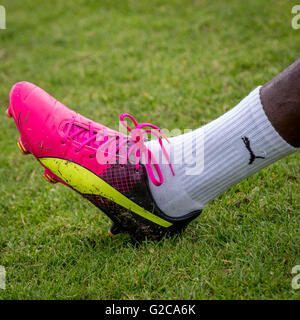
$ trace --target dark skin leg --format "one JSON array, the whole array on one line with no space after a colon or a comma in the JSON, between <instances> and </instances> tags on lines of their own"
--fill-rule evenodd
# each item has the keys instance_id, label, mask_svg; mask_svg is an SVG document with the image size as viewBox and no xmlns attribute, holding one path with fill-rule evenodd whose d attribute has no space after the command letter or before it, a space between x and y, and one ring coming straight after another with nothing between
<instances>
[{"instance_id":1,"label":"dark skin leg","mask_svg":"<svg viewBox=\"0 0 300 320\"><path fill-rule=\"evenodd\" d=\"M266 84L261 89L261 99L265 112L273 126L283 139L293 146L296 147L300 147L300 58L291 65Z\"/></svg>"}]
</instances>

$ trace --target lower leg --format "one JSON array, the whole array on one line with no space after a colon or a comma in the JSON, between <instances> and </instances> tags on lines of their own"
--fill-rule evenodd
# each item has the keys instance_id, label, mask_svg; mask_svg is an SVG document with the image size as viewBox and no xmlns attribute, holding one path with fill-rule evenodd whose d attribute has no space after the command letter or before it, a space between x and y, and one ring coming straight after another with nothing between
<instances>
[{"instance_id":1,"label":"lower leg","mask_svg":"<svg viewBox=\"0 0 300 320\"><path fill-rule=\"evenodd\" d=\"M295 147L300 147L300 59L299 59L261 88L261 99L264 110L271 123L276 130L287 142Z\"/></svg>"},{"instance_id":2,"label":"lower leg","mask_svg":"<svg viewBox=\"0 0 300 320\"><path fill-rule=\"evenodd\" d=\"M205 204L235 184L281 158L296 151L300 144L300 59L272 80L262 87L256 89L234 108L219 118L192 133L176 137L170 139L173 156L175 176L171 174L167 165L161 165L165 181L160 187L150 186L153 195L159 207L166 213L173 216L181 216L196 209L203 208ZM192 175L187 174L189 166L184 163L176 164L178 150L184 148L183 152L193 154L197 148L195 141L204 136L204 168L200 174ZM150 142L149 146L154 153L160 152L156 142Z\"/></svg>"}]
</instances>

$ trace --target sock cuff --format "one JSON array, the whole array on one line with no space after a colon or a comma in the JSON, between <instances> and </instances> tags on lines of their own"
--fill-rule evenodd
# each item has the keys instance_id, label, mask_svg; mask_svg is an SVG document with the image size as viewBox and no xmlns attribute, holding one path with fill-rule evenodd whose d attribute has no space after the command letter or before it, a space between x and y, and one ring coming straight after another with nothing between
<instances>
[{"instance_id":1,"label":"sock cuff","mask_svg":"<svg viewBox=\"0 0 300 320\"><path fill-rule=\"evenodd\" d=\"M285 153L292 153L300 149L293 146L286 141L277 131L273 126L265 112L261 100L261 94L260 96L262 86L259 86L255 89L243 100L241 102L242 107L247 108L252 107L251 114L252 112L252 118L256 125L255 132L252 134L259 134L263 132L263 135L266 142L273 145L273 147L277 149L279 153L283 153L285 156Z\"/></svg>"}]
</instances>

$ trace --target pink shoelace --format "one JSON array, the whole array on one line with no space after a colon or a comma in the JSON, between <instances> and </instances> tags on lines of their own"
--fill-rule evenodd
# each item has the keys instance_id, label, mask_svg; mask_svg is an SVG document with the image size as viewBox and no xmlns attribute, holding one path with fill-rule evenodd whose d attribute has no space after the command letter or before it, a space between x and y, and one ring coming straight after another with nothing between
<instances>
[{"instance_id":1,"label":"pink shoelace","mask_svg":"<svg viewBox=\"0 0 300 320\"><path fill-rule=\"evenodd\" d=\"M92 123L89 123L89 129L83 128L76 125L79 129L71 133L71 130L75 124L75 117L68 124L65 136L64 144L68 138L72 139L87 131L89 132L88 137L85 137L75 152L79 152L83 147L92 143L98 142L99 146L94 155L89 156L94 158L97 154L97 160L101 163L106 163L115 161L117 152L119 152L119 158L122 158L120 165L124 165L129 160L129 156L133 156L136 170L138 171L141 157L144 157L146 164L146 168L150 179L155 186L160 186L163 182L163 176L159 165L152 152L145 146L145 137L148 133L152 134L157 138L163 153L169 165L172 174L175 175L173 168L171 164L169 155L163 144L163 138L169 143L168 139L162 132L160 128L150 123L142 123L138 124L134 117L127 113L123 113L120 117L120 121L130 134L130 137L118 132L109 132L107 128L99 131L95 130ZM129 127L124 120L125 118L129 118L132 122L134 126L133 128ZM126 148L130 141L132 142L127 151ZM158 177L158 180L155 175L154 169Z\"/></svg>"}]
</instances>

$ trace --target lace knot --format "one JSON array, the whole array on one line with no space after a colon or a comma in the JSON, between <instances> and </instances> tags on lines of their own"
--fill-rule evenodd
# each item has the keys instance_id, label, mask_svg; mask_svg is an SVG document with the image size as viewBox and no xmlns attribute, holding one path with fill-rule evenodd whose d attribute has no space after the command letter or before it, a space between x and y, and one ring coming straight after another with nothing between
<instances>
[{"instance_id":1,"label":"lace knot","mask_svg":"<svg viewBox=\"0 0 300 320\"><path fill-rule=\"evenodd\" d=\"M129 136L105 129L99 130L96 134L92 123L89 123L89 129L79 127L77 131L72 131L72 128L75 123L75 117L70 121L65 135L65 140L68 138L72 139L87 131L89 132L88 137L84 134L80 145L77 149L78 152L85 146L98 141L98 147L95 153L97 156L97 161L100 163L116 163L117 159L117 153L122 165L128 161L135 163L136 169L138 171L141 160L145 160L145 165L150 179L154 185L159 186L163 183L163 176L159 165L152 152L145 144L145 135L150 133L157 138L164 156L167 160L172 174L175 175L173 168L171 164L169 155L163 144L163 139L170 143L159 127L149 123L142 123L138 124L134 117L127 113L123 113L120 117L120 121L124 127L129 131ZM124 120L125 118L129 118L135 127L130 128ZM155 176L154 169L156 173Z\"/></svg>"}]
</instances>

